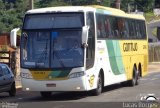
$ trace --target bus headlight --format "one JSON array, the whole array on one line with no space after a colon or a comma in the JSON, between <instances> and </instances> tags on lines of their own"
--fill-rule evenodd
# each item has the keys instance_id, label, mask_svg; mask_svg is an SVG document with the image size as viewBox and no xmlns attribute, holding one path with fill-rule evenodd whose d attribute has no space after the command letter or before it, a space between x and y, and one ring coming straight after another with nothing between
<instances>
[{"instance_id":1,"label":"bus headlight","mask_svg":"<svg viewBox=\"0 0 160 108\"><path fill-rule=\"evenodd\" d=\"M31 79L33 78L31 74L29 73L21 73L20 75L22 78Z\"/></svg>"},{"instance_id":2,"label":"bus headlight","mask_svg":"<svg viewBox=\"0 0 160 108\"><path fill-rule=\"evenodd\" d=\"M76 72L69 75L69 78L74 78L81 77L85 75L84 71L80 72Z\"/></svg>"}]
</instances>

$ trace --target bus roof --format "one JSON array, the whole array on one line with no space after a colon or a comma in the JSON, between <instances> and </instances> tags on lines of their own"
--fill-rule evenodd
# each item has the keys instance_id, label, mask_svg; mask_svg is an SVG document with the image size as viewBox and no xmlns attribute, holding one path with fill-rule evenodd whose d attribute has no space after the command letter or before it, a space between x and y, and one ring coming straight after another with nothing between
<instances>
[{"instance_id":1,"label":"bus roof","mask_svg":"<svg viewBox=\"0 0 160 108\"><path fill-rule=\"evenodd\" d=\"M132 14L128 14L121 10L113 8L107 7L96 5L91 5L87 6L64 6L52 7L42 8L30 10L25 13L29 14L48 13L63 12L81 12L92 11L96 11L97 13L101 13L115 16L124 17L138 19L145 20L144 16L142 15Z\"/></svg>"},{"instance_id":2,"label":"bus roof","mask_svg":"<svg viewBox=\"0 0 160 108\"><path fill-rule=\"evenodd\" d=\"M97 12L103 13L107 13L106 12L111 15L116 16L129 18L138 19L145 20L144 16L143 15L135 14L130 14L126 13L123 11L119 9L107 7L96 5L94 5L90 6L97 9L98 10L102 10Z\"/></svg>"},{"instance_id":3,"label":"bus roof","mask_svg":"<svg viewBox=\"0 0 160 108\"><path fill-rule=\"evenodd\" d=\"M91 7L87 6L60 6L58 7L51 7L43 8L35 9L27 11L27 13L32 13L30 14L35 13L47 13L62 12L80 12L91 11L95 11L95 9Z\"/></svg>"}]
</instances>

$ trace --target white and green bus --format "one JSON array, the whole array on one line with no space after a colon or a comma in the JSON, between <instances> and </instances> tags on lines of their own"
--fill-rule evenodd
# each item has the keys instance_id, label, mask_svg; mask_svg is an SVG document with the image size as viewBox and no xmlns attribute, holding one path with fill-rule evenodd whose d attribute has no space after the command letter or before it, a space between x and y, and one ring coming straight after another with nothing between
<instances>
[{"instance_id":1,"label":"white and green bus","mask_svg":"<svg viewBox=\"0 0 160 108\"><path fill-rule=\"evenodd\" d=\"M22 86L24 91L39 91L43 97L50 96L53 91L93 91L94 94L97 95L101 94L104 86L127 81L131 86L138 84L139 78L147 74L148 56L148 40L146 32L145 18L140 15L133 15L127 14L121 10L105 7L94 5L96 6L70 6L54 7L30 10L26 12L22 29L21 44L20 48L21 58L21 68Z\"/></svg>"}]
</instances>

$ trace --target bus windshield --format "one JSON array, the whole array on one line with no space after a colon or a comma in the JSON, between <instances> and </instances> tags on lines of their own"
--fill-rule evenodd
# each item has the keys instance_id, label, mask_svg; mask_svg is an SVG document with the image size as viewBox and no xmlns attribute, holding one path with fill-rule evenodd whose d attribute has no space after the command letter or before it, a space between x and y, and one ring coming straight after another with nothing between
<instances>
[{"instance_id":1,"label":"bus windshield","mask_svg":"<svg viewBox=\"0 0 160 108\"><path fill-rule=\"evenodd\" d=\"M46 15L35 16L37 17L35 18L34 14L33 16L33 20L31 16L25 18L24 26L22 31L21 44L21 66L24 68L68 68L79 67L83 66L84 58L84 50L81 46L81 41L82 29L83 23L81 20L78 24L77 21L71 21L71 25L67 26L67 22L70 22L72 16L71 14L67 15L66 13L65 15L59 14L64 18L57 19L56 24L52 23L55 21L50 20L50 25L47 16L45 17L41 17ZM78 19L82 19L81 16L75 16L75 14L73 14L73 18L76 17L81 17L79 18L75 18L75 20ZM70 16L69 20L63 16ZM38 19L40 21L38 21L34 19ZM41 25L42 21L44 25ZM53 15L55 14L51 15L49 16L55 16ZM32 26L31 22L32 23L34 24ZM68 21L64 21L64 20L68 20ZM72 24L75 23L77 23L76 24ZM43 21L41 20L44 19Z\"/></svg>"}]
</instances>

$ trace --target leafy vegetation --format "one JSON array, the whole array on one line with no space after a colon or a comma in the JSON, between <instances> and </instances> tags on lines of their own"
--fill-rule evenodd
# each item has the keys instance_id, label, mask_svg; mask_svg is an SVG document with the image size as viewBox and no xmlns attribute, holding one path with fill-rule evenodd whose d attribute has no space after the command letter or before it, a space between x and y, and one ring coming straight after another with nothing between
<instances>
[{"instance_id":1,"label":"leafy vegetation","mask_svg":"<svg viewBox=\"0 0 160 108\"><path fill-rule=\"evenodd\" d=\"M25 13L29 8L29 0L0 0L0 33L3 33L10 32L11 29L22 26L22 21ZM115 7L115 1L117 0L34 0L34 6L35 8L39 8L55 6L73 5L93 5L97 4L105 6L110 6ZM127 12L129 6L132 11L135 11L135 9L142 10L145 12L147 12L152 13L154 2L154 0L121 0L121 9ZM150 17L150 15L148 19L152 18Z\"/></svg>"},{"instance_id":2,"label":"leafy vegetation","mask_svg":"<svg viewBox=\"0 0 160 108\"><path fill-rule=\"evenodd\" d=\"M22 21L23 19L24 13L27 9L26 0L14 0L16 1L10 0L10 2L6 0L7 1L3 0L5 1L0 0L0 33L3 33L10 32L10 30L16 27L18 27L22 25Z\"/></svg>"}]
</instances>

